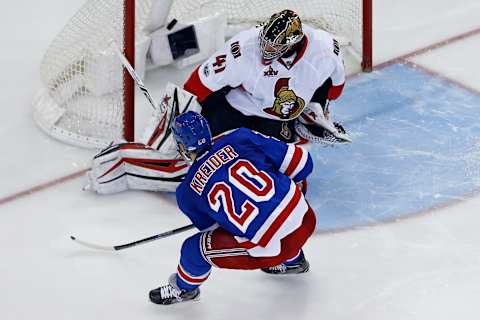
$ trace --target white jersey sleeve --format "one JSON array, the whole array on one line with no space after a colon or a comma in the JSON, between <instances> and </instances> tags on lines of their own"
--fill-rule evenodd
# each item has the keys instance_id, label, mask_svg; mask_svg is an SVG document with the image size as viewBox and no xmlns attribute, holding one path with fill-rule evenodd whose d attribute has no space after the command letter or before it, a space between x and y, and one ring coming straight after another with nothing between
<instances>
[{"instance_id":1,"label":"white jersey sleeve","mask_svg":"<svg viewBox=\"0 0 480 320\"><path fill-rule=\"evenodd\" d=\"M211 57L201 65L198 72L200 79L204 86L205 86L212 91L216 91L226 86L236 87L240 85L241 83L239 63L238 64L228 47L232 45L230 42L225 47L219 50Z\"/></svg>"},{"instance_id":2,"label":"white jersey sleeve","mask_svg":"<svg viewBox=\"0 0 480 320\"><path fill-rule=\"evenodd\" d=\"M253 45L259 45L256 43L254 44L252 40L257 38L254 34L259 32L255 27L241 32L226 42L224 46L218 50L208 59L197 68L190 77L185 84L185 89L190 92L196 95L200 102L204 100L210 93L217 91L227 86L234 88L239 87L242 83L247 75L246 70L248 70L248 58L247 49L251 50Z\"/></svg>"},{"instance_id":3,"label":"white jersey sleeve","mask_svg":"<svg viewBox=\"0 0 480 320\"><path fill-rule=\"evenodd\" d=\"M224 47L217 51L206 61L199 67L199 77L203 84L212 91L216 91L226 86L237 87L241 85L245 74L245 64L248 64L248 58L245 53L245 46L251 46L250 41L252 33L258 33L257 29L250 29L240 33L225 43Z\"/></svg>"},{"instance_id":4,"label":"white jersey sleeve","mask_svg":"<svg viewBox=\"0 0 480 320\"><path fill-rule=\"evenodd\" d=\"M332 38L332 53L333 51L332 60L333 58L334 69L330 77L331 77L333 86L339 86L344 84L345 82L345 71L342 51L341 50L338 41Z\"/></svg>"},{"instance_id":5,"label":"white jersey sleeve","mask_svg":"<svg viewBox=\"0 0 480 320\"><path fill-rule=\"evenodd\" d=\"M329 77L332 81L332 86L328 93L328 98L334 100L341 94L346 78L342 52L338 41L333 38L331 34L321 30L317 30L311 34L313 34L312 44L317 52L316 56L311 60L314 67L317 71L319 83L320 87Z\"/></svg>"}]
</instances>

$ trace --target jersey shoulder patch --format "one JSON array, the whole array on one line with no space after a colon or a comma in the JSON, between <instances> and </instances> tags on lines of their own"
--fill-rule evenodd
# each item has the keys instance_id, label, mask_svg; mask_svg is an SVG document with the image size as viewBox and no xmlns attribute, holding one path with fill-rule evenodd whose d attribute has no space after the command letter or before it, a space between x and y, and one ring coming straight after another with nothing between
<instances>
[{"instance_id":1,"label":"jersey shoulder patch","mask_svg":"<svg viewBox=\"0 0 480 320\"><path fill-rule=\"evenodd\" d=\"M239 41L236 41L230 44L230 51L235 60L237 58L238 58L242 55L241 50L240 44Z\"/></svg>"},{"instance_id":2,"label":"jersey shoulder patch","mask_svg":"<svg viewBox=\"0 0 480 320\"><path fill-rule=\"evenodd\" d=\"M234 59L238 59L245 56L245 55L249 55L258 50L259 45L258 42L258 38L259 30L256 28L252 28L242 31L233 37L227 42L227 46L226 50L231 54Z\"/></svg>"},{"instance_id":3,"label":"jersey shoulder patch","mask_svg":"<svg viewBox=\"0 0 480 320\"><path fill-rule=\"evenodd\" d=\"M340 50L340 46L338 42L334 37L333 39L333 51L335 55L339 56Z\"/></svg>"}]
</instances>

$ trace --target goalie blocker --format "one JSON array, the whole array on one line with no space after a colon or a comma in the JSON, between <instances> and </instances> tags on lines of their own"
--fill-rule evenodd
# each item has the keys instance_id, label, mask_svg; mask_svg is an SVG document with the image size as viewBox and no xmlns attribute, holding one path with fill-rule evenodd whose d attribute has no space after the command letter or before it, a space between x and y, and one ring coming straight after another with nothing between
<instances>
[{"instance_id":1,"label":"goalie blocker","mask_svg":"<svg viewBox=\"0 0 480 320\"><path fill-rule=\"evenodd\" d=\"M171 125L174 117L187 111L201 112L209 122L213 137L228 131L240 127L250 128L263 134L275 137L286 142L298 142L303 144L307 141L324 144L345 143L352 141L341 125L334 123L328 113L328 109L317 103L309 103L300 117L293 121L283 122L252 116L245 116L235 109L219 103L217 108L201 108L194 95L171 83L168 83L161 102L161 107L154 110L149 124L145 130L142 140L137 143L128 143L124 141L113 142L110 146L104 149L93 158L91 170L87 173L88 183L84 189L89 190L102 194L109 194L131 189L153 191L174 191L182 180L188 169L187 165L179 155L171 130ZM223 99L219 94L218 99Z\"/></svg>"}]
</instances>

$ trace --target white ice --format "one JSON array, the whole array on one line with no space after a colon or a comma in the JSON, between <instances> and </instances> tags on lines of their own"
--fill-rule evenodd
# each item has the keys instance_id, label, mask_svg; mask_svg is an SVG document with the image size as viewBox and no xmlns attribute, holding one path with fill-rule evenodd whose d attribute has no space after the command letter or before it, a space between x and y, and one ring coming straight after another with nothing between
<instances>
[{"instance_id":1,"label":"white ice","mask_svg":"<svg viewBox=\"0 0 480 320\"><path fill-rule=\"evenodd\" d=\"M167 307L152 305L146 297L149 290L164 283L177 264L179 247L186 233L143 246L112 254L80 248L67 237L72 234L85 239L107 244L119 244L158 233L188 223L178 210L171 196L158 193L132 192L104 197L80 191L85 179L79 178L0 205L0 319L11 320L40 318L65 319L359 319L477 319L480 314L480 251L479 218L480 198L475 194L443 207L400 221L331 234L315 235L305 248L311 264L311 272L300 276L277 278L259 273L215 269L210 279L202 288L202 296L199 302ZM87 167L93 151L77 149L52 140L35 127L31 118L31 99L40 85L39 66L43 54L53 38L84 1L78 0L25 1L5 2L0 13L0 37L3 43L0 55L3 75L0 79L1 132L2 142L0 199ZM480 3L476 0L404 0L374 0L374 62L378 64L437 42L480 27ZM479 86L478 35L414 58L415 62L477 90ZM189 71L173 75L171 70L159 70L147 76L147 83L156 93L164 80L182 81Z\"/></svg>"}]
</instances>

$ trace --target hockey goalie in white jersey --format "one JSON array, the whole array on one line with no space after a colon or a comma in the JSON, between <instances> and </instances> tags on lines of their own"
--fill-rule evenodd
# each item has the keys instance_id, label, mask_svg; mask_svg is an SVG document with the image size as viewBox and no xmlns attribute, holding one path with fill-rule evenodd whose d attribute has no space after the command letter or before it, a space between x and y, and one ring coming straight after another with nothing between
<instances>
[{"instance_id":1,"label":"hockey goalie in white jersey","mask_svg":"<svg viewBox=\"0 0 480 320\"><path fill-rule=\"evenodd\" d=\"M199 111L208 120L213 137L242 126L290 143L301 140L331 144L352 142L341 124L333 122L329 114L329 101L337 99L341 95L345 80L343 60L338 42L328 33L302 24L299 16L291 10L284 10L275 14L264 24L241 32L226 42L224 46L194 70L182 89L172 85L168 86L162 103L167 112L157 114L142 143L123 143L112 145L95 156L92 169L88 174L90 189L100 193L111 193L129 189L137 189L159 191L173 191L183 178L187 168L178 155L169 126L171 120L177 115L188 110Z\"/></svg>"}]
</instances>

